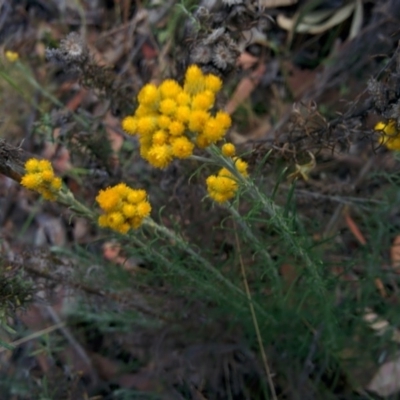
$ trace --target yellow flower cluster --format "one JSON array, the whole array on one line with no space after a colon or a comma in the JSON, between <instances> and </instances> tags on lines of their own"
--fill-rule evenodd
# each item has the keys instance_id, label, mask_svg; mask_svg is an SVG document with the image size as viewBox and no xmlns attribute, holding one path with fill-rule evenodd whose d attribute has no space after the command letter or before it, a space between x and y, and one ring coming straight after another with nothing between
<instances>
[{"instance_id":1,"label":"yellow flower cluster","mask_svg":"<svg viewBox=\"0 0 400 400\"><path fill-rule=\"evenodd\" d=\"M5 52L5 56L8 61L12 63L16 62L19 58L19 54L13 51L8 50L8 51Z\"/></svg>"},{"instance_id":2,"label":"yellow flower cluster","mask_svg":"<svg viewBox=\"0 0 400 400\"><path fill-rule=\"evenodd\" d=\"M137 229L142 223L143 219L149 216L151 210L151 206L147 199L147 194L145 190L136 190L129 187L124 182L104 190L100 190L96 200L101 208L105 213L100 216L98 220L99 227L110 228L120 233L126 234L132 228Z\"/></svg>"},{"instance_id":3,"label":"yellow flower cluster","mask_svg":"<svg viewBox=\"0 0 400 400\"><path fill-rule=\"evenodd\" d=\"M210 112L214 105L216 95L222 86L222 81L218 76L211 74L204 75L199 66L193 65L187 69L183 87L174 80L169 79L162 82L158 87L153 84L148 84L143 87L138 95L138 101L139 105L133 116L126 117L122 122L123 129L129 134L139 136L141 156L154 166L160 168L167 167L174 158L184 159L191 156L196 145L200 148L204 148L222 139L231 125L231 118L226 112L218 111L214 116Z\"/></svg>"},{"instance_id":4,"label":"yellow flower cluster","mask_svg":"<svg viewBox=\"0 0 400 400\"><path fill-rule=\"evenodd\" d=\"M381 132L381 135L379 139L379 143L385 146L390 150L400 150L400 133L397 128L397 123L395 119L390 119L387 123L383 122L380 122L375 125L375 130Z\"/></svg>"},{"instance_id":5,"label":"yellow flower cluster","mask_svg":"<svg viewBox=\"0 0 400 400\"><path fill-rule=\"evenodd\" d=\"M22 185L27 188L38 192L47 200L55 200L59 191L60 191L62 184L61 178L55 176L51 163L47 160L42 160L31 158L25 162L25 168L26 174L22 177L21 182Z\"/></svg>"},{"instance_id":6,"label":"yellow flower cluster","mask_svg":"<svg viewBox=\"0 0 400 400\"><path fill-rule=\"evenodd\" d=\"M226 168L221 168L217 175L212 175L208 177L206 181L207 185L207 190L210 197L218 203L222 203L234 197L238 189L238 183L233 174ZM243 176L247 176L248 174L247 170L248 164L244 161L239 158L234 158L235 167L239 173Z\"/></svg>"}]
</instances>

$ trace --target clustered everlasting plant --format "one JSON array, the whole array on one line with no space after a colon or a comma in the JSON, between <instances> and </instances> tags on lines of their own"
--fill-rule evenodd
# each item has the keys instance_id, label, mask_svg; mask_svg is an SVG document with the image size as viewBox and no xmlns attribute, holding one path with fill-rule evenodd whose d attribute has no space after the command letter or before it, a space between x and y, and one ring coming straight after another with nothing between
<instances>
[{"instance_id":1,"label":"clustered everlasting plant","mask_svg":"<svg viewBox=\"0 0 400 400\"><path fill-rule=\"evenodd\" d=\"M62 184L61 178L55 176L51 163L47 160L39 160L35 158L30 158L25 164L26 174L22 177L21 184L28 189L34 190L41 194L46 200L55 200L59 191L60 191Z\"/></svg>"},{"instance_id":2,"label":"clustered everlasting plant","mask_svg":"<svg viewBox=\"0 0 400 400\"><path fill-rule=\"evenodd\" d=\"M101 208L105 213L101 215L98 219L99 226L110 228L122 234L126 233L132 228L137 229L142 223L143 219L150 215L151 206L147 199L147 194L145 190L136 190L129 187L123 183L117 185L100 191L96 199Z\"/></svg>"},{"instance_id":3,"label":"clustered everlasting plant","mask_svg":"<svg viewBox=\"0 0 400 400\"><path fill-rule=\"evenodd\" d=\"M223 85L220 78L212 74L204 75L198 66L192 65L187 70L183 87L179 85L177 81L169 79L164 81L159 87L150 83L143 87L138 96L139 105L134 115L126 117L122 123L123 129L129 134L139 136L141 156L156 168L164 168L170 164L174 158L184 159L192 155L195 147L204 148L222 139L231 125L231 118L225 111L219 111L213 116L210 111L214 105L216 95Z\"/></svg>"},{"instance_id":4,"label":"clustered everlasting plant","mask_svg":"<svg viewBox=\"0 0 400 400\"><path fill-rule=\"evenodd\" d=\"M190 65L186 72L183 87L176 81L171 79L164 80L159 87L150 83L143 87L138 96L139 105L133 116L127 116L122 122L123 129L129 134L139 136L140 150L140 155L156 168L166 168L174 158L183 159L190 157L196 146L201 150L223 139L231 124L231 118L226 112L219 110L213 115L212 110L215 104L215 97L222 87L222 82L220 78L213 74L204 75L201 69L196 65ZM212 175L207 180L208 194L216 201L221 203L233 198L239 186L232 173L223 167L216 176ZM225 143L222 148L222 154L227 157L232 157L235 153L235 146L230 143ZM235 166L241 175L247 176L247 164L242 160L235 158Z\"/></svg>"},{"instance_id":5,"label":"clustered everlasting plant","mask_svg":"<svg viewBox=\"0 0 400 400\"><path fill-rule=\"evenodd\" d=\"M126 117L122 122L123 129L130 134L139 136L140 153L153 167L164 168L170 164L174 158L183 159L191 156L196 146L201 149L208 147L223 139L231 124L231 118L226 112L219 110L212 114L216 95L222 86L222 81L218 76L211 74L204 75L199 66L193 65L187 69L183 87L176 81L171 79L164 80L159 87L152 84L144 85L138 96L139 105L133 116ZM150 214L151 206L147 199L146 190L136 190L129 187L124 183L99 191L96 200L103 212L97 219L99 226L125 234L131 229L137 229ZM50 162L46 160L29 159L25 165L26 172L20 183L27 188L35 190L43 195L45 199L55 200L61 188L61 179L55 176ZM222 203L234 197L239 187L236 175L224 166L214 175L209 176L206 181L208 194L215 202ZM232 143L223 143L220 155L231 160L231 167L242 177L248 177L247 163L235 155L237 151ZM76 202L71 193L66 193L65 198Z\"/></svg>"},{"instance_id":6,"label":"clustered everlasting plant","mask_svg":"<svg viewBox=\"0 0 400 400\"><path fill-rule=\"evenodd\" d=\"M207 190L209 194L212 199L219 203L223 203L228 200L234 197L235 194L238 189L238 183L235 178L233 174L226 168L221 168L217 174L218 175L212 175L207 178ZM239 158L235 157L234 162L235 167L239 173L244 177L248 176L247 169L247 163Z\"/></svg>"}]
</instances>

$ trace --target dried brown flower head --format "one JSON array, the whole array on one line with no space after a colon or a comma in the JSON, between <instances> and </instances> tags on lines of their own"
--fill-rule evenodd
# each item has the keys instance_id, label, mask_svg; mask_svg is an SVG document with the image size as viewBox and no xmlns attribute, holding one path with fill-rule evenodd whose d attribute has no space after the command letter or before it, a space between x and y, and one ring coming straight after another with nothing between
<instances>
[{"instance_id":1,"label":"dried brown flower head","mask_svg":"<svg viewBox=\"0 0 400 400\"><path fill-rule=\"evenodd\" d=\"M214 47L212 60L213 62L216 67L222 70L226 70L226 69L234 64L236 60L236 57L234 53L230 50L226 44L220 43Z\"/></svg>"},{"instance_id":2,"label":"dried brown flower head","mask_svg":"<svg viewBox=\"0 0 400 400\"><path fill-rule=\"evenodd\" d=\"M193 64L205 64L209 63L212 59L213 56L212 49L210 46L199 43L196 47L195 46L190 54L190 63Z\"/></svg>"},{"instance_id":3,"label":"dried brown flower head","mask_svg":"<svg viewBox=\"0 0 400 400\"><path fill-rule=\"evenodd\" d=\"M59 49L46 49L46 56L48 60L53 61L57 63L65 66L69 69L80 69L82 64L88 60L89 54L87 48L79 34L73 32L68 34L65 38L61 40Z\"/></svg>"}]
</instances>

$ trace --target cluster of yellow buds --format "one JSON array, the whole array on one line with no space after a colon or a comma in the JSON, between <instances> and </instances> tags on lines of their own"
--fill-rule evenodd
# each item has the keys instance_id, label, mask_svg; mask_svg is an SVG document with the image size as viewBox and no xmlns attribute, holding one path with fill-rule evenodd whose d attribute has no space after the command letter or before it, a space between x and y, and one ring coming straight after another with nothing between
<instances>
[{"instance_id":1,"label":"cluster of yellow buds","mask_svg":"<svg viewBox=\"0 0 400 400\"><path fill-rule=\"evenodd\" d=\"M139 105L133 116L126 117L122 122L123 129L129 134L139 136L141 156L155 167L164 168L169 165L174 158L184 159L191 156L196 145L200 148L204 148L222 139L231 125L231 118L226 112L218 111L213 116L210 111L214 107L215 97L222 87L222 81L218 76L211 74L204 75L199 66L193 65L187 69L183 87L176 81L171 79L165 80L158 87L153 84L148 84L143 87L138 95L138 101Z\"/></svg>"},{"instance_id":2,"label":"cluster of yellow buds","mask_svg":"<svg viewBox=\"0 0 400 400\"><path fill-rule=\"evenodd\" d=\"M375 125L374 129L382 134L381 135L378 142L386 147L390 150L400 150L400 133L397 127L397 120L391 119L387 122L379 122Z\"/></svg>"},{"instance_id":3,"label":"cluster of yellow buds","mask_svg":"<svg viewBox=\"0 0 400 400\"><path fill-rule=\"evenodd\" d=\"M12 63L16 62L19 58L19 54L16 52L8 50L8 51L5 52L5 56L8 61Z\"/></svg>"},{"instance_id":4,"label":"cluster of yellow buds","mask_svg":"<svg viewBox=\"0 0 400 400\"><path fill-rule=\"evenodd\" d=\"M238 183L234 175L226 168L222 168L216 175L212 175L208 177L206 181L208 194L215 201L219 203L223 203L228 200L234 197L238 189ZM245 177L249 175L247 171L248 164L244 161L237 157L233 158L235 167L240 174ZM224 150L224 145L221 151L225 151Z\"/></svg>"},{"instance_id":5,"label":"cluster of yellow buds","mask_svg":"<svg viewBox=\"0 0 400 400\"><path fill-rule=\"evenodd\" d=\"M59 191L60 191L62 184L61 178L55 176L51 163L47 160L40 160L35 158L31 158L25 162L25 169L26 173L21 180L21 185L27 188L38 192L47 200L55 200Z\"/></svg>"},{"instance_id":6,"label":"cluster of yellow buds","mask_svg":"<svg viewBox=\"0 0 400 400\"><path fill-rule=\"evenodd\" d=\"M111 229L123 234L127 233L132 228L137 229L142 223L143 219L149 216L151 210L151 206L147 199L147 195L146 191L141 189L137 190L130 188L125 183L121 183L100 191L96 199L100 207L105 213L100 216L98 220L99 226Z\"/></svg>"}]
</instances>

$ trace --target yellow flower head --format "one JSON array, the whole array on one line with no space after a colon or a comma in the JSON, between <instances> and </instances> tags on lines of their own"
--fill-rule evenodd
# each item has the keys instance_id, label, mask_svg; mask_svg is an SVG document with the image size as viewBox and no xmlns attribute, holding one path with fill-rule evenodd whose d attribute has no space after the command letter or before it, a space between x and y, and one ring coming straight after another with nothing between
<instances>
[{"instance_id":1,"label":"yellow flower head","mask_svg":"<svg viewBox=\"0 0 400 400\"><path fill-rule=\"evenodd\" d=\"M62 184L61 178L55 177L51 163L47 160L41 160L33 158L26 161L25 166L26 174L21 177L21 185L29 189L34 190L41 194L45 199L52 200L56 199L56 194L60 191Z\"/></svg>"},{"instance_id":2,"label":"yellow flower head","mask_svg":"<svg viewBox=\"0 0 400 400\"><path fill-rule=\"evenodd\" d=\"M185 106L189 104L191 100L191 97L189 93L183 91L177 95L176 100L177 104L181 106Z\"/></svg>"},{"instance_id":3,"label":"yellow flower head","mask_svg":"<svg viewBox=\"0 0 400 400\"><path fill-rule=\"evenodd\" d=\"M168 139L168 134L163 130L159 130L155 132L152 138L152 143L155 145L163 145L167 143Z\"/></svg>"},{"instance_id":4,"label":"yellow flower head","mask_svg":"<svg viewBox=\"0 0 400 400\"><path fill-rule=\"evenodd\" d=\"M209 119L211 115L207 112L203 110L196 110L191 112L189 120L189 130L193 132L197 132L201 131L206 123Z\"/></svg>"},{"instance_id":5,"label":"yellow flower head","mask_svg":"<svg viewBox=\"0 0 400 400\"><path fill-rule=\"evenodd\" d=\"M172 121L169 126L168 128L171 135L174 136L180 136L184 133L185 129L185 127L182 122L176 121Z\"/></svg>"},{"instance_id":6,"label":"yellow flower head","mask_svg":"<svg viewBox=\"0 0 400 400\"><path fill-rule=\"evenodd\" d=\"M50 161L43 159L41 160L40 160L38 165L38 169L42 171L53 171L52 165L51 165Z\"/></svg>"},{"instance_id":7,"label":"yellow flower head","mask_svg":"<svg viewBox=\"0 0 400 400\"><path fill-rule=\"evenodd\" d=\"M247 167L248 169L248 163L239 158L235 157L237 158L234 158L235 166L238 171L241 175L245 177L248 176Z\"/></svg>"},{"instance_id":8,"label":"yellow flower head","mask_svg":"<svg viewBox=\"0 0 400 400\"><path fill-rule=\"evenodd\" d=\"M190 140L185 137L179 137L175 139L174 139L171 144L172 150L172 154L176 157L182 159L186 158L192 155L193 153L194 145Z\"/></svg>"},{"instance_id":9,"label":"yellow flower head","mask_svg":"<svg viewBox=\"0 0 400 400\"><path fill-rule=\"evenodd\" d=\"M171 122L171 120L168 116L164 115L160 115L157 120L158 122L158 126L160 129L164 129L164 130L168 129L169 126Z\"/></svg>"},{"instance_id":10,"label":"yellow flower head","mask_svg":"<svg viewBox=\"0 0 400 400\"><path fill-rule=\"evenodd\" d=\"M157 119L151 116L145 116L147 117L142 117L138 120L137 125L137 132L141 135L148 135L153 133L157 128Z\"/></svg>"},{"instance_id":11,"label":"yellow flower head","mask_svg":"<svg viewBox=\"0 0 400 400\"><path fill-rule=\"evenodd\" d=\"M216 117L214 117L207 119L209 120L205 123L202 134L212 143L215 143L223 138L226 132L226 128L225 127Z\"/></svg>"},{"instance_id":12,"label":"yellow flower head","mask_svg":"<svg viewBox=\"0 0 400 400\"><path fill-rule=\"evenodd\" d=\"M163 99L169 98L174 99L176 100L177 96L182 92L182 88L181 87L176 81L171 79L166 79L168 80L163 81L159 88L159 90Z\"/></svg>"},{"instance_id":13,"label":"yellow flower head","mask_svg":"<svg viewBox=\"0 0 400 400\"><path fill-rule=\"evenodd\" d=\"M218 111L215 117L215 118L219 125L220 124L223 129L227 130L230 128L231 124L231 118L229 114L223 111Z\"/></svg>"},{"instance_id":14,"label":"yellow flower head","mask_svg":"<svg viewBox=\"0 0 400 400\"><path fill-rule=\"evenodd\" d=\"M175 113L177 106L177 102L172 99L168 98L166 99L161 101L160 104L159 109L162 114L168 115L172 115Z\"/></svg>"},{"instance_id":15,"label":"yellow flower head","mask_svg":"<svg viewBox=\"0 0 400 400\"><path fill-rule=\"evenodd\" d=\"M51 182L54 178L54 172L51 170L44 170L41 175L44 182Z\"/></svg>"},{"instance_id":16,"label":"yellow flower head","mask_svg":"<svg viewBox=\"0 0 400 400\"><path fill-rule=\"evenodd\" d=\"M125 219L122 213L117 211L116 212L112 212L107 215L107 222L108 226L112 229L116 230L120 229L118 228L125 223Z\"/></svg>"},{"instance_id":17,"label":"yellow flower head","mask_svg":"<svg viewBox=\"0 0 400 400\"><path fill-rule=\"evenodd\" d=\"M151 207L150 203L146 201L141 201L137 206L137 216L140 218L145 218L149 216L151 211Z\"/></svg>"},{"instance_id":18,"label":"yellow flower head","mask_svg":"<svg viewBox=\"0 0 400 400\"><path fill-rule=\"evenodd\" d=\"M201 149L203 149L209 146L210 146L211 142L210 141L205 135L201 134L199 134L196 138L196 145Z\"/></svg>"},{"instance_id":19,"label":"yellow flower head","mask_svg":"<svg viewBox=\"0 0 400 400\"><path fill-rule=\"evenodd\" d=\"M30 158L32 159L27 160L25 164L25 170L29 173L34 172L38 172L39 170L39 160L35 158Z\"/></svg>"},{"instance_id":20,"label":"yellow flower head","mask_svg":"<svg viewBox=\"0 0 400 400\"><path fill-rule=\"evenodd\" d=\"M138 100L140 104L147 107L152 109L157 107L159 99L160 96L159 91L155 85L153 84L146 84L140 91L138 95Z\"/></svg>"},{"instance_id":21,"label":"yellow flower head","mask_svg":"<svg viewBox=\"0 0 400 400\"><path fill-rule=\"evenodd\" d=\"M143 117L146 116L152 116L156 115L155 110L146 106L142 104L139 104L139 105L135 112L134 117L137 118Z\"/></svg>"},{"instance_id":22,"label":"yellow flower head","mask_svg":"<svg viewBox=\"0 0 400 400\"><path fill-rule=\"evenodd\" d=\"M208 110L209 109L213 106L215 100L215 96L214 95L211 91L208 90L203 92L199 93L193 97L192 104L192 109Z\"/></svg>"},{"instance_id":23,"label":"yellow flower head","mask_svg":"<svg viewBox=\"0 0 400 400\"><path fill-rule=\"evenodd\" d=\"M122 210L123 215L127 218L131 218L135 216L137 213L137 206L129 203L127 203L123 205Z\"/></svg>"},{"instance_id":24,"label":"yellow flower head","mask_svg":"<svg viewBox=\"0 0 400 400\"><path fill-rule=\"evenodd\" d=\"M200 68L196 65L192 65L188 67L185 76L184 87L184 91L192 95L196 94L204 90L205 86L205 79L203 74Z\"/></svg>"},{"instance_id":25,"label":"yellow flower head","mask_svg":"<svg viewBox=\"0 0 400 400\"><path fill-rule=\"evenodd\" d=\"M128 187L125 183L120 183L115 186L114 186L113 190L123 199L125 199L128 195L132 189Z\"/></svg>"},{"instance_id":26,"label":"yellow flower head","mask_svg":"<svg viewBox=\"0 0 400 400\"><path fill-rule=\"evenodd\" d=\"M128 198L128 202L132 204L137 204L145 200L145 199L147 195L146 191L142 189L137 189L139 190L134 190L129 194Z\"/></svg>"},{"instance_id":27,"label":"yellow flower head","mask_svg":"<svg viewBox=\"0 0 400 400\"><path fill-rule=\"evenodd\" d=\"M133 135L137 133L137 120L135 117L131 116L126 116L122 121L122 129L127 133L131 135Z\"/></svg>"},{"instance_id":28,"label":"yellow flower head","mask_svg":"<svg viewBox=\"0 0 400 400\"><path fill-rule=\"evenodd\" d=\"M99 194L97 195L96 200L101 208L105 211L108 212L112 211L116 209L117 209L120 199L121 196L115 188L109 187L108 188L104 190L100 190Z\"/></svg>"},{"instance_id":29,"label":"yellow flower head","mask_svg":"<svg viewBox=\"0 0 400 400\"><path fill-rule=\"evenodd\" d=\"M58 177L53 177L53 178L50 182L50 188L52 192L56 191L56 192L60 190L62 186L62 179Z\"/></svg>"},{"instance_id":30,"label":"yellow flower head","mask_svg":"<svg viewBox=\"0 0 400 400\"><path fill-rule=\"evenodd\" d=\"M205 87L206 89L211 91L214 93L216 93L220 91L222 87L222 81L218 76L211 74L209 74L205 76Z\"/></svg>"},{"instance_id":31,"label":"yellow flower head","mask_svg":"<svg viewBox=\"0 0 400 400\"><path fill-rule=\"evenodd\" d=\"M374 129L382 134L381 135L378 141L388 149L398 151L400 150L400 133L397 129L397 125L396 120L390 119L387 123L384 122L380 122L376 124Z\"/></svg>"},{"instance_id":32,"label":"yellow flower head","mask_svg":"<svg viewBox=\"0 0 400 400\"><path fill-rule=\"evenodd\" d=\"M21 180L21 185L31 190L36 189L42 184L42 180L41 175L40 173L28 173L23 176Z\"/></svg>"},{"instance_id":33,"label":"yellow flower head","mask_svg":"<svg viewBox=\"0 0 400 400\"><path fill-rule=\"evenodd\" d=\"M151 164L155 167L158 168L164 168L169 165L172 160L172 154L170 146L166 145L156 145L152 146L148 153L146 158L149 162Z\"/></svg>"},{"instance_id":34,"label":"yellow flower head","mask_svg":"<svg viewBox=\"0 0 400 400\"><path fill-rule=\"evenodd\" d=\"M236 151L235 146L231 143L225 143L222 147L221 149L222 153L225 157L231 157L235 155Z\"/></svg>"},{"instance_id":35,"label":"yellow flower head","mask_svg":"<svg viewBox=\"0 0 400 400\"><path fill-rule=\"evenodd\" d=\"M184 105L180 106L178 106L177 110L176 108L175 119L178 121L182 123L187 123L189 120L191 113L191 111L189 107Z\"/></svg>"}]
</instances>

